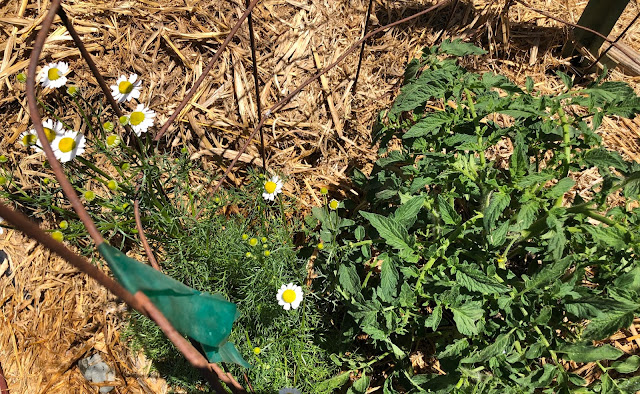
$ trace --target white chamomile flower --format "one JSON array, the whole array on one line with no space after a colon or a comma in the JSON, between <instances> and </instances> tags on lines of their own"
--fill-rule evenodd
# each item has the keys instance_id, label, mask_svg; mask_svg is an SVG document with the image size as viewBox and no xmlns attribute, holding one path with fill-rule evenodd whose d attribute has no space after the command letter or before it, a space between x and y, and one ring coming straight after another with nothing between
<instances>
[{"instance_id":1,"label":"white chamomile flower","mask_svg":"<svg viewBox=\"0 0 640 394\"><path fill-rule=\"evenodd\" d=\"M61 136L64 132L64 128L62 123L51 119L46 119L42 124L47 139L50 144L57 138L55 137ZM23 146L33 148L37 152L42 152L41 144L38 137L35 129L31 129L31 130L23 132L20 136L20 141Z\"/></svg>"},{"instance_id":2,"label":"white chamomile flower","mask_svg":"<svg viewBox=\"0 0 640 394\"><path fill-rule=\"evenodd\" d=\"M75 131L68 130L62 135L57 137L54 141L52 148L57 159L62 163L67 162L84 153L85 143L85 139L84 135Z\"/></svg>"},{"instance_id":3,"label":"white chamomile flower","mask_svg":"<svg viewBox=\"0 0 640 394\"><path fill-rule=\"evenodd\" d=\"M115 100L121 103L125 101L129 101L132 99L138 99L140 95L140 91L139 87L141 83L141 80L137 80L138 77L137 74L130 74L128 80L125 75L121 75L117 80L115 85L111 85L112 94Z\"/></svg>"},{"instance_id":4,"label":"white chamomile flower","mask_svg":"<svg viewBox=\"0 0 640 394\"><path fill-rule=\"evenodd\" d=\"M298 389L286 387L279 390L278 394L301 394L301 393Z\"/></svg>"},{"instance_id":5,"label":"white chamomile flower","mask_svg":"<svg viewBox=\"0 0 640 394\"><path fill-rule=\"evenodd\" d=\"M264 183L264 191L262 195L264 199L270 201L274 201L276 195L282 192L283 183L281 179L276 175L269 180Z\"/></svg>"},{"instance_id":6,"label":"white chamomile flower","mask_svg":"<svg viewBox=\"0 0 640 394\"><path fill-rule=\"evenodd\" d=\"M45 88L52 88L52 89L61 87L65 85L67 81L66 75L69 71L69 65L65 62L58 62L56 63L50 63L41 70L39 78L40 81Z\"/></svg>"},{"instance_id":7,"label":"white chamomile flower","mask_svg":"<svg viewBox=\"0 0 640 394\"><path fill-rule=\"evenodd\" d=\"M303 298L303 292L301 287L292 283L286 285L282 285L277 294L278 303L286 310L297 309L301 302Z\"/></svg>"},{"instance_id":8,"label":"white chamomile flower","mask_svg":"<svg viewBox=\"0 0 640 394\"><path fill-rule=\"evenodd\" d=\"M136 135L139 136L154 124L154 119L156 115L154 111L146 107L142 104L138 104L136 108L128 117L128 121Z\"/></svg>"}]
</instances>

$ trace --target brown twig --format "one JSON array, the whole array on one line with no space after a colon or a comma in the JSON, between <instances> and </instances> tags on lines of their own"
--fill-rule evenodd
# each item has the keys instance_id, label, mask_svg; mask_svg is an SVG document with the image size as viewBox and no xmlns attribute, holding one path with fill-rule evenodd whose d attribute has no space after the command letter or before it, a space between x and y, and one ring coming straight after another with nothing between
<instances>
[{"instance_id":1,"label":"brown twig","mask_svg":"<svg viewBox=\"0 0 640 394\"><path fill-rule=\"evenodd\" d=\"M355 95L360 72L363 59L364 51L366 44L366 40L363 40L361 44L356 72L351 92L352 95ZM372 9L373 0L369 0L368 6L365 17L365 24L363 29L362 36L363 37L365 36L368 29L371 11Z\"/></svg>"},{"instance_id":2,"label":"brown twig","mask_svg":"<svg viewBox=\"0 0 640 394\"><path fill-rule=\"evenodd\" d=\"M148 259L152 267L161 272L162 272L161 268L160 268L151 248L148 242L143 229L141 220L140 215L139 205L139 201L136 199L134 202L134 214L136 225L140 239Z\"/></svg>"},{"instance_id":3,"label":"brown twig","mask_svg":"<svg viewBox=\"0 0 640 394\"><path fill-rule=\"evenodd\" d=\"M42 124L42 119L39 113L35 96L36 70L39 60L39 56L41 52L48 34L49 30L60 4L61 0L52 0L49 12L42 22L41 27L34 44L29 63L26 85L26 92L28 103L29 112L40 142L52 169L70 203L87 230L96 245L101 244L104 240L84 208L72 185L65 176L61 165L56 158L45 134Z\"/></svg>"},{"instance_id":4,"label":"brown twig","mask_svg":"<svg viewBox=\"0 0 640 394\"><path fill-rule=\"evenodd\" d=\"M255 91L257 110L258 117L262 114L262 109L260 93L259 87L259 83L257 63L256 47L255 40L255 35L253 27L253 23L252 12L250 12L248 18L248 23L249 31L252 62ZM267 170L266 159L266 150L263 130L260 127L261 155L264 174ZM249 0L246 0L246 5L249 9Z\"/></svg>"},{"instance_id":5,"label":"brown twig","mask_svg":"<svg viewBox=\"0 0 640 394\"><path fill-rule=\"evenodd\" d=\"M219 381L233 383L223 372L217 376L212 375L209 363L171 324L147 297L142 292L138 292L134 295L82 257L75 254L62 243L55 240L22 214L0 203L0 216L15 227L37 241L49 250L58 255L75 267L86 274L137 311L153 320L193 366L201 371L212 386L218 390L223 390ZM217 372L222 370L213 369Z\"/></svg>"},{"instance_id":6,"label":"brown twig","mask_svg":"<svg viewBox=\"0 0 640 394\"><path fill-rule=\"evenodd\" d=\"M443 0L432 6L415 14L397 21L381 27L372 31L359 40L355 42L341 55L332 63L316 73L305 81L288 95L272 106L262 115L261 119L226 170L210 194L216 193L235 165L241 155L246 149L259 130L271 115L283 107L294 97L308 85L313 82L338 64L351 53L358 48L360 44L369 38L383 31L411 20L428 13L445 5L453 0ZM198 218L203 209L202 208L197 215Z\"/></svg>"},{"instance_id":7,"label":"brown twig","mask_svg":"<svg viewBox=\"0 0 640 394\"><path fill-rule=\"evenodd\" d=\"M457 8L459 1L460 0L455 0L455 1L449 14L445 23L444 27L439 34L436 39L433 43L433 45L437 44L441 39L443 37L444 33L448 28L450 23Z\"/></svg>"},{"instance_id":8,"label":"brown twig","mask_svg":"<svg viewBox=\"0 0 640 394\"><path fill-rule=\"evenodd\" d=\"M254 7L257 4L258 0L251 0L245 11L233 27L207 66L205 67L200 76L193 85L187 94L179 104L165 124L162 127L154 138L157 142L166 132L170 126L175 120L187 103L193 96L202 82L203 82L206 77L234 36L244 20L248 17Z\"/></svg>"}]
</instances>

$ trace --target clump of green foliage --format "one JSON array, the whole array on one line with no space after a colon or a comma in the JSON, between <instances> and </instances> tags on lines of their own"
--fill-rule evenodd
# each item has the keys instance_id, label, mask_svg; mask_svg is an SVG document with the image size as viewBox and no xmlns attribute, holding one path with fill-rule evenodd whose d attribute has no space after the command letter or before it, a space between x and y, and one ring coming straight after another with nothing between
<instances>
[{"instance_id":1,"label":"clump of green foliage","mask_svg":"<svg viewBox=\"0 0 640 394\"><path fill-rule=\"evenodd\" d=\"M337 368L330 363L327 340L324 336L323 321L314 296L308 293L298 309L286 311L279 305L276 295L280 286L291 282L302 286L307 276L306 261L297 257L292 239L299 226L295 210L286 199L278 198L277 203L268 203L259 195L264 191L265 175L251 174L247 185L211 196L208 187L216 178L190 158L186 148L173 152L168 148L156 145L148 134L130 135L119 126L104 120L111 119L96 96L85 98L82 91L64 92L60 90L39 103L48 117L61 121L67 129L80 119L86 133L87 149L83 154L64 164L64 170L97 227L109 243L124 252L140 251L140 240L134 217L134 200L140 204L142 226L164 273L199 291L221 294L228 300L237 304L240 315L229 339L253 368L246 369L233 365L223 365L244 385L243 373L247 376L254 390L261 393L276 393L282 387L296 387L305 392L316 392L315 383L331 376ZM47 161L25 159L30 149L17 144L14 151L0 157L0 199L10 201L24 212L51 225L49 231L101 264L85 228L67 202L59 183L52 179ZM131 313L125 335L134 349L143 349L155 368L170 384L195 392L206 392L208 388L203 378L186 361L154 323L136 313Z\"/></svg>"},{"instance_id":2,"label":"clump of green foliage","mask_svg":"<svg viewBox=\"0 0 640 394\"><path fill-rule=\"evenodd\" d=\"M409 63L404 78L404 86L390 109L381 114L373 135L380 143L379 157L369 178L357 170L352 178L366 200L357 205L345 201L351 215L316 209L313 217L321 225L318 235L325 245L314 265L320 274L316 291L334 295L335 311L346 313L341 325L346 343L359 339L334 361L347 369L363 373L350 390L364 393L377 366L384 365L383 392L593 392L634 392L640 388L640 377L626 378L640 366L639 356L628 357L616 347L594 343L629 325L640 308L639 213L640 165L626 161L616 152L603 148L597 131L604 116L631 117L640 110L640 100L626 83L597 80L585 88L572 90L572 79L564 73L557 73L565 86L563 93L551 96L538 93L529 77L523 89L501 75L472 73L459 65L459 57L484 54L484 50L460 41L445 41ZM596 362L601 378L587 387L586 379L566 369L566 362ZM585 193L572 193L577 175L595 167L602 178ZM426 359L437 359L444 375L433 370L415 371L409 357L419 349ZM500 142L514 147L507 160L486 152ZM346 383L348 376L340 375L322 384L335 390Z\"/></svg>"}]
</instances>

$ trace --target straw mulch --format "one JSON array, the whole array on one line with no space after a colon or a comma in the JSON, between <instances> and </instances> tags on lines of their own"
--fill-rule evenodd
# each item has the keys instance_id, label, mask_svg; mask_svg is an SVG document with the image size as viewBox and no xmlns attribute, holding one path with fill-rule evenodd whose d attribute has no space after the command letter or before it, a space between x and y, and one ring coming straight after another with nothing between
<instances>
[{"instance_id":1,"label":"straw mulch","mask_svg":"<svg viewBox=\"0 0 640 394\"><path fill-rule=\"evenodd\" d=\"M0 359L12 392L95 392L80 375L75 361L96 351L117 368L118 392L164 392L160 382L147 378L137 356L129 354L119 337L121 309L101 288L13 230L0 236L0 246L12 255L12 265L0 271L1 304ZM448 7L391 30L368 41L355 96L350 93L357 65L357 51L320 81L312 83L287 106L268 121L264 129L269 167L289 177L284 194L297 200L303 210L319 203L319 188L326 185L337 198L359 198L348 184L349 171L355 166L369 172L376 153L370 146L369 132L379 110L389 105L398 90L406 63L436 38L452 8ZM244 1L174 0L157 1L70 0L63 5L109 84L121 74L137 73L144 80L141 101L157 111L162 125L208 62L245 7ZM263 108L269 107L322 67L330 63L360 37L367 3L363 1L318 1L276 0L259 4L254 13L258 58L258 71ZM558 56L570 33L567 28L518 4L505 11L503 1L461 0L444 37L458 37L481 43L491 54L467 65L474 70L493 70L523 84L527 75L535 79L537 89L547 94L562 90L559 82L549 77L556 70L570 70L570 63ZM169 133L168 149L188 148L194 160L199 160L213 170L224 170L258 119L250 57L249 36L246 23ZM15 81L15 74L26 71L30 49L50 1L21 0L0 2L0 126L0 151L15 159L25 153L14 146L19 134L31 126L26 107L24 85ZM94 103L104 103L97 85L66 30L56 20L44 50L42 63L61 60L71 63L72 79ZM632 159L640 162L640 122L605 118L602 131L606 144ZM372 29L426 8L432 1L375 1L371 21ZM530 0L529 4L575 23L587 1ZM612 339L614 345L628 352L637 352L640 346L635 325ZM631 2L611 35L615 37L638 11L638 4ZM633 26L621 42L640 50L639 26ZM241 161L259 162L259 146L255 140ZM628 81L638 90L640 79L614 72L612 78ZM242 185L244 170L240 165L229 181Z\"/></svg>"}]
</instances>

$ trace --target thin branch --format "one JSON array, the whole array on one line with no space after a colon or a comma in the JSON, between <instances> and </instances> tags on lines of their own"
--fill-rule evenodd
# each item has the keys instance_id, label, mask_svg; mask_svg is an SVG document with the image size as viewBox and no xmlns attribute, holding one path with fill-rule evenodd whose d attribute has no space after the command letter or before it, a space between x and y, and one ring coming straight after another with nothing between
<instances>
[{"instance_id":1,"label":"thin branch","mask_svg":"<svg viewBox=\"0 0 640 394\"><path fill-rule=\"evenodd\" d=\"M640 17L640 13L638 13L633 19L625 28L621 33L614 41L613 43L610 43L606 50L603 51L593 62L585 71L585 73L598 64L603 57L610 51L617 42L625 36L628 31L635 23Z\"/></svg>"},{"instance_id":2,"label":"thin branch","mask_svg":"<svg viewBox=\"0 0 640 394\"><path fill-rule=\"evenodd\" d=\"M205 67L200 76L193 85L187 94L179 104L173 113L154 138L156 142L163 136L174 121L196 92L199 87L206 77L234 36L244 20L248 17L252 10L259 0L252 0L245 11L233 27L207 66Z\"/></svg>"},{"instance_id":3,"label":"thin branch","mask_svg":"<svg viewBox=\"0 0 640 394\"><path fill-rule=\"evenodd\" d=\"M250 12L248 18L248 22L250 41L252 61L253 73L254 80L257 111L257 115L261 117L262 111L261 99L260 94L256 51L255 36L253 24L252 12ZM260 127L261 154L263 167L263 171L266 173L267 169L266 160L266 150L263 130ZM246 0L246 5L249 9L249 0Z\"/></svg>"},{"instance_id":4,"label":"thin branch","mask_svg":"<svg viewBox=\"0 0 640 394\"><path fill-rule=\"evenodd\" d=\"M161 272L162 272L161 268L160 268L151 248L144 233L140 216L139 204L138 198L134 202L134 214L136 225L140 239L148 259L152 267Z\"/></svg>"},{"instance_id":5,"label":"thin branch","mask_svg":"<svg viewBox=\"0 0 640 394\"><path fill-rule=\"evenodd\" d=\"M87 230L96 245L101 244L104 240L86 211L69 180L65 176L61 165L56 158L54 154L44 131L35 96L36 70L38 66L39 58L53 20L60 5L61 0L52 0L50 9L42 23L31 53L28 69L28 74L26 84L26 92L28 103L29 112L40 142L53 171L70 203Z\"/></svg>"},{"instance_id":6,"label":"thin branch","mask_svg":"<svg viewBox=\"0 0 640 394\"><path fill-rule=\"evenodd\" d=\"M453 0L442 0L433 6L408 17L378 28L367 34L362 38L354 43L341 55L335 61L306 80L288 95L275 104L270 107L265 113L258 124L254 129L216 185L210 194L217 192L226 178L234 167L239 158L246 149L259 130L271 115L283 107L294 97L308 85L313 82L341 62L350 54L358 48L360 44L369 38L383 31L424 15L445 5ZM202 208L196 216L198 217L202 211Z\"/></svg>"},{"instance_id":7,"label":"thin branch","mask_svg":"<svg viewBox=\"0 0 640 394\"><path fill-rule=\"evenodd\" d=\"M361 69L362 62L364 54L364 50L366 45L366 39L361 44L355 78L354 77L354 82L352 88L352 95L356 95L356 89L359 76ZM365 17L365 24L363 29L362 36L363 37L365 36L369 26L370 16L372 8L373 0L369 0L368 6Z\"/></svg>"}]
</instances>

